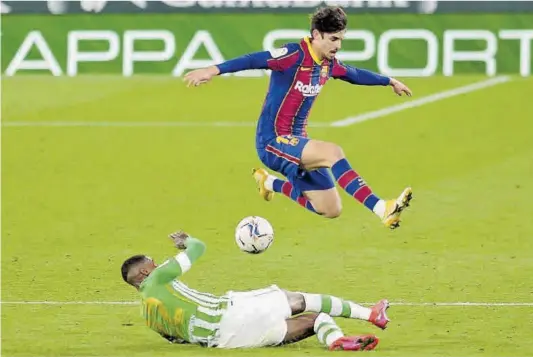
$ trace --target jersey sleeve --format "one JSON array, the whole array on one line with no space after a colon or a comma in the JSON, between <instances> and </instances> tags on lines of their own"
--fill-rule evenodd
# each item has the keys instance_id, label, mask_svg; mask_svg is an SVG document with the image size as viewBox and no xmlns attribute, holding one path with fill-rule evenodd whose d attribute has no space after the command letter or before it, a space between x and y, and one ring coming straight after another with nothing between
<instances>
[{"instance_id":1,"label":"jersey sleeve","mask_svg":"<svg viewBox=\"0 0 533 357\"><path fill-rule=\"evenodd\" d=\"M332 78L338 79L354 84L359 85L374 86L378 85L385 86L389 85L390 81L390 77L381 75L364 69L357 68L343 63L339 60L335 59L333 63L332 74Z\"/></svg>"},{"instance_id":2,"label":"jersey sleeve","mask_svg":"<svg viewBox=\"0 0 533 357\"><path fill-rule=\"evenodd\" d=\"M168 259L160 265L151 273L152 277L157 284L165 284L173 280L187 272L191 268L192 264L200 258L205 253L205 244L198 239L190 237L186 239L186 250L176 255L175 257Z\"/></svg>"},{"instance_id":3,"label":"jersey sleeve","mask_svg":"<svg viewBox=\"0 0 533 357\"><path fill-rule=\"evenodd\" d=\"M221 74L238 72L240 71L254 69L269 69L275 71L283 71L295 65L298 61L300 57L300 45L295 43L290 43L278 48L268 51L263 51L246 54L219 64L217 66Z\"/></svg>"}]
</instances>

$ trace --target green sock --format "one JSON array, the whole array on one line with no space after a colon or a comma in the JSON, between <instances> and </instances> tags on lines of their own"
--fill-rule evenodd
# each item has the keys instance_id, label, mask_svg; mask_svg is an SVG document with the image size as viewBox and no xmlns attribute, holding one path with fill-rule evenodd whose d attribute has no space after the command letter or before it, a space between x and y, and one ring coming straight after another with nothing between
<instances>
[{"instance_id":1,"label":"green sock","mask_svg":"<svg viewBox=\"0 0 533 357\"><path fill-rule=\"evenodd\" d=\"M330 347L335 341L344 336L344 335L340 328L330 316L322 312L317 318L314 325L314 330L320 343L328 347Z\"/></svg>"},{"instance_id":2,"label":"green sock","mask_svg":"<svg viewBox=\"0 0 533 357\"><path fill-rule=\"evenodd\" d=\"M333 296L327 295L302 293L305 301L305 312L322 312L335 317L353 318L354 319L369 320L371 312L371 309L357 304L356 303Z\"/></svg>"}]
</instances>

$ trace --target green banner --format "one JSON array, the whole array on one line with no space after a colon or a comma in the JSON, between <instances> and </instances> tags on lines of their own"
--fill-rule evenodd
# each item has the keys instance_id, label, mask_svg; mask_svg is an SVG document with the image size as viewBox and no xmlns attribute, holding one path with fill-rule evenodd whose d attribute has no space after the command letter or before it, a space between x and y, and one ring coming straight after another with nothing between
<instances>
[{"instance_id":1,"label":"green banner","mask_svg":"<svg viewBox=\"0 0 533 357\"><path fill-rule=\"evenodd\" d=\"M340 6L348 13L419 13L423 14L444 13L498 13L507 12L512 13L533 12L533 2L529 1L492 0L488 1L471 1L467 0L453 1L426 0L420 1L392 0L388 1L334 0L148 0L126 0L118 1L96 0L41 0L37 1L3 0L0 4L1 14L23 14L28 13L39 14L108 13L231 13L294 13L307 14L319 7L327 5Z\"/></svg>"},{"instance_id":2,"label":"green banner","mask_svg":"<svg viewBox=\"0 0 533 357\"><path fill-rule=\"evenodd\" d=\"M65 15L56 17L41 15L13 15L2 18L2 73L7 76L29 73L42 73L73 76L84 73L118 74L126 76L151 73L179 76L191 69L217 63L248 52L272 49L284 43L296 41L308 34L308 18L302 15L280 14L219 15L211 14L110 15ZM533 14L505 15L457 15L440 14L429 16L403 14L399 15L351 15L342 51L337 56L348 63L395 76L409 76L456 75L466 73L493 75L507 74L531 75L531 44L533 37ZM245 71L239 76L265 76L267 71Z\"/></svg>"}]
</instances>

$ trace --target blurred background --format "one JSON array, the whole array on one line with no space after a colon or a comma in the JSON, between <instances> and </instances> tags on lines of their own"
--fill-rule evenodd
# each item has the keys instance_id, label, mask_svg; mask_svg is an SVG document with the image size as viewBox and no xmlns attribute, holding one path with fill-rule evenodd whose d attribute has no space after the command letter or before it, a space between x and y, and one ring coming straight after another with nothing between
<instances>
[{"instance_id":1,"label":"blurred background","mask_svg":"<svg viewBox=\"0 0 533 357\"><path fill-rule=\"evenodd\" d=\"M183 279L190 287L215 294L276 284L290 290L329 293L369 305L386 296L392 303L390 328L382 332L358 321L338 320L347 334L377 333L381 340L376 353L383 356L533 356L533 278L531 200L533 196L532 89L533 2L497 1L1 1L2 231L2 356L83 356L328 355L315 338L284 348L249 351L207 351L195 346L171 346L145 327L139 313L136 292L122 282L119 267L128 256L144 252L159 261L175 254L167 235L180 228L207 242L207 253ZM333 221L313 215L280 195L268 204L259 198L250 170L260 165L255 150L255 126L268 85L269 71L248 71L216 78L206 86L187 89L182 80L184 73L254 51L268 50L287 42L297 41L309 33L310 13L323 4L342 5L348 14L348 29L339 58L347 63L399 78L413 90L413 98L396 97L390 88L355 86L332 80L322 90L310 115L310 137L339 143L354 167L381 198L396 197L407 184L413 187L414 199L399 230L389 231L363 207L342 191L343 214ZM249 214L268 218L275 230L275 243L262 255L249 256L238 250L233 237L236 223Z\"/></svg>"},{"instance_id":2,"label":"blurred background","mask_svg":"<svg viewBox=\"0 0 533 357\"><path fill-rule=\"evenodd\" d=\"M330 4L343 6L350 17L344 52L338 55L343 60L391 75L422 77L438 75L450 76L468 73L485 74L489 76L506 73L527 76L531 73L531 26L530 19L533 3L525 1L318 1L314 0L230 1L215 0L197 1L58 1L2 1L1 10L4 17L3 50L2 56L3 71L7 77L23 72L35 74L46 71L57 76L96 73L121 74L126 77L135 74L164 74L178 77L190 69L221 61L246 52L271 49L281 42L297 40L308 33L309 16L318 6ZM242 75L246 77L263 76L267 73L251 72ZM40 48L43 61L35 61Z\"/></svg>"}]
</instances>

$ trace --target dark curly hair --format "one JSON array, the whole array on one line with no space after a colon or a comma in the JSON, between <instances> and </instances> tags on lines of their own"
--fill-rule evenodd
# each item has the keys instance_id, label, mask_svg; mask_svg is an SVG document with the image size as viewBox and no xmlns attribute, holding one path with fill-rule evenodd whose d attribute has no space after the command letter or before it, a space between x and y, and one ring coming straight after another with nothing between
<instances>
[{"instance_id":1,"label":"dark curly hair","mask_svg":"<svg viewBox=\"0 0 533 357\"><path fill-rule=\"evenodd\" d=\"M325 7L318 8L312 16L311 21L311 34L315 29L322 33L334 33L339 32L347 28L347 18L346 14L342 8L337 6L327 6Z\"/></svg>"}]
</instances>

